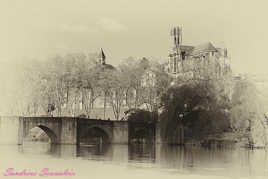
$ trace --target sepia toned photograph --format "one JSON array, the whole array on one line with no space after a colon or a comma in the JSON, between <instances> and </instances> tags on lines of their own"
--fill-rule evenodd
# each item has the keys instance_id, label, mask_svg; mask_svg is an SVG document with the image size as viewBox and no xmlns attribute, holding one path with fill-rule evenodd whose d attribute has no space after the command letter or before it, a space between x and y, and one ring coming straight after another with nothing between
<instances>
[{"instance_id":1,"label":"sepia toned photograph","mask_svg":"<svg viewBox=\"0 0 268 179\"><path fill-rule=\"evenodd\" d=\"M90 0L0 0L0 179L23 178L134 179L268 179L268 60L266 55L268 38L268 2L263 0Z\"/></svg>"}]
</instances>

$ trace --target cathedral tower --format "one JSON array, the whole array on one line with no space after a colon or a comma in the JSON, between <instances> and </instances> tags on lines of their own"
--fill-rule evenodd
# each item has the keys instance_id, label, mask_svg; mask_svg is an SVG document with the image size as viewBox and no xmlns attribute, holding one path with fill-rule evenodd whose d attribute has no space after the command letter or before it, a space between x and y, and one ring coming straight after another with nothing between
<instances>
[{"instance_id":1,"label":"cathedral tower","mask_svg":"<svg viewBox=\"0 0 268 179\"><path fill-rule=\"evenodd\" d=\"M173 39L173 45L171 53L169 55L169 72L174 74L178 73L182 65L181 60L181 56L180 47L182 43L182 29L179 27L175 27L171 29L171 35Z\"/></svg>"}]
</instances>

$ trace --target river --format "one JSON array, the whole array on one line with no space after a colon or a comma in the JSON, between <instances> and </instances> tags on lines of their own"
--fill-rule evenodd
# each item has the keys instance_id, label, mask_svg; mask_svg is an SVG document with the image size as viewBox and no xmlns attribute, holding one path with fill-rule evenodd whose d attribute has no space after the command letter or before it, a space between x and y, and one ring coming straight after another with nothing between
<instances>
[{"instance_id":1,"label":"river","mask_svg":"<svg viewBox=\"0 0 268 179\"><path fill-rule=\"evenodd\" d=\"M2 179L8 168L13 168L14 172L20 172L24 170L39 173L43 168L47 168L52 172L60 172L66 170L72 171L75 176L67 176L70 178L146 178L211 178L268 178L268 153L264 150L251 150L229 146L218 148L184 147L176 146L136 144L130 145L89 145L85 146L65 145L52 145L48 143L38 142L26 142L22 145L0 145L1 157L0 167ZM29 176L21 176L18 178L29 178ZM66 178L66 176L57 176L57 178Z\"/></svg>"}]
</instances>

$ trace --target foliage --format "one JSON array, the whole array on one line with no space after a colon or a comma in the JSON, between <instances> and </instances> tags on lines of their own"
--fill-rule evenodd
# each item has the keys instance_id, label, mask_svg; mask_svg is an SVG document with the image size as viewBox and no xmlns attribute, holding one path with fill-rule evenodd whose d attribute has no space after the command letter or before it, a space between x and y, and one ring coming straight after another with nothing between
<instances>
[{"instance_id":1,"label":"foliage","mask_svg":"<svg viewBox=\"0 0 268 179\"><path fill-rule=\"evenodd\" d=\"M133 122L139 122L152 123L156 121L156 114L152 114L151 112L141 109L131 109L127 111L126 112L126 117L128 121Z\"/></svg>"},{"instance_id":2,"label":"foliage","mask_svg":"<svg viewBox=\"0 0 268 179\"><path fill-rule=\"evenodd\" d=\"M126 104L129 109L132 108L138 108L142 103L142 97L141 92L142 94L142 88L141 83L142 77L146 69L145 66L142 65L145 63L140 63L140 61L131 57L130 57L126 59L119 65L119 68L122 73L122 80L126 82L127 88L125 92L125 98Z\"/></svg>"},{"instance_id":3,"label":"foliage","mask_svg":"<svg viewBox=\"0 0 268 179\"><path fill-rule=\"evenodd\" d=\"M68 108L71 115L74 115L75 110L71 104L78 104L80 99L80 95L82 91L90 89L91 85L88 80L91 75L89 72L95 63L91 58L92 54L87 55L76 53L78 54L69 54L65 56L56 56L52 58L45 61L36 61L33 66L28 66L27 70L27 74L25 80L29 86L29 90L31 91L30 98L33 102L27 103L29 109L38 108L40 113L48 112L47 108L49 105L53 105L56 107L57 115L61 115L62 111L62 106L69 104ZM33 108L32 104L34 103L35 105ZM70 95L71 92L75 95Z\"/></svg>"},{"instance_id":4,"label":"foliage","mask_svg":"<svg viewBox=\"0 0 268 179\"><path fill-rule=\"evenodd\" d=\"M227 131L230 125L227 111L229 107L225 100L226 99L224 94L220 94L220 91L216 88L217 86L215 81L203 81L193 81L171 87L161 98L161 104L163 107L163 111L160 117L161 129L161 135L164 140L168 141L173 135L174 131L181 121L185 128L185 132L187 137L196 138L201 138L213 133ZM181 120L180 115L184 115Z\"/></svg>"},{"instance_id":5,"label":"foliage","mask_svg":"<svg viewBox=\"0 0 268 179\"><path fill-rule=\"evenodd\" d=\"M259 95L258 96L258 91L256 87L253 82L247 76L242 78L236 79L234 83L234 87L232 97L231 120L232 127L236 132L249 133L248 141L250 145L261 146L267 145L266 126L265 117L262 102Z\"/></svg>"},{"instance_id":6,"label":"foliage","mask_svg":"<svg viewBox=\"0 0 268 179\"><path fill-rule=\"evenodd\" d=\"M149 60L145 58L141 59L137 59L130 57L126 59L116 68L108 64L98 64L98 54L73 53L62 56L58 56L42 61L35 61L25 68L25 88L29 90L27 103L28 115L40 115L53 113L48 109L50 105L55 107L53 114L58 116L67 115L75 116L83 114L89 117L91 114L97 101L103 101L103 115L106 119L106 111L109 106L113 109L115 119L119 119L122 112L122 108L138 108L143 104L149 105L148 110L152 111L155 106L157 107L159 103L159 98L167 85L169 81L166 80L167 74L161 69L159 64L153 63ZM155 74L152 79L157 81L154 85L142 84L145 75L149 70Z\"/></svg>"}]
</instances>

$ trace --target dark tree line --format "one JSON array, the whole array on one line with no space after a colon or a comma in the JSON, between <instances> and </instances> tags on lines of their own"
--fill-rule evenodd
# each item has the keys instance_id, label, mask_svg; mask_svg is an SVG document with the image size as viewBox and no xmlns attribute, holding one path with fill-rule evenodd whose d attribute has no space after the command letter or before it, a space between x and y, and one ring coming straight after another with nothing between
<instances>
[{"instance_id":1,"label":"dark tree line","mask_svg":"<svg viewBox=\"0 0 268 179\"><path fill-rule=\"evenodd\" d=\"M198 79L194 78L185 80L186 79L177 79L176 83L163 94L160 102L163 111L160 117L161 129L161 135L164 140L168 141L172 140L172 137L176 131L176 126L179 125L179 121L183 124L186 138L185 141L195 139L201 141L208 138L210 136L218 136L218 139L223 138L226 133L232 133L231 137L224 137L228 140L239 140L242 138L246 139L247 143L252 146L263 146L267 145L267 137L264 111L262 105L261 98L253 81L246 77L234 78L231 73L227 73L219 77L211 75ZM181 113L184 117L180 118Z\"/></svg>"}]
</instances>

